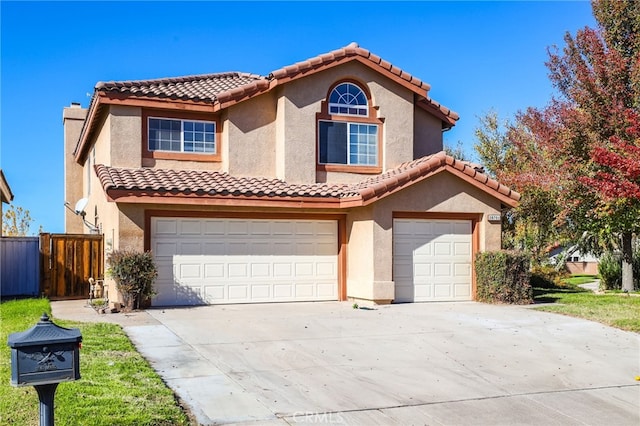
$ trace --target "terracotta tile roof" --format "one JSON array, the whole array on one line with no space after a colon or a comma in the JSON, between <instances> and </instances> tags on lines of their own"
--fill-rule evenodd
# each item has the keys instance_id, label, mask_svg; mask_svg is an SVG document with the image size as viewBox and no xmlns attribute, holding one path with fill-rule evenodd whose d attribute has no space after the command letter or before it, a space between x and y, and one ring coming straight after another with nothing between
<instances>
[{"instance_id":1,"label":"terracotta tile roof","mask_svg":"<svg viewBox=\"0 0 640 426\"><path fill-rule=\"evenodd\" d=\"M98 82L95 87L96 90L111 93L128 94L134 96L154 97L163 98L210 102L216 101L218 94L231 92L235 89L242 87L250 87L268 84L264 77L253 74L234 72L210 74L148 80L110 82Z\"/></svg>"},{"instance_id":2,"label":"terracotta tile roof","mask_svg":"<svg viewBox=\"0 0 640 426\"><path fill-rule=\"evenodd\" d=\"M436 154L420 158L403 164L380 175L367 179L354 187L365 200L382 195L392 190L396 191L431 175L436 171L445 168L461 176L466 176L468 181L488 188L515 202L520 199L520 194L486 175L481 166L469 162L458 160L442 152Z\"/></svg>"},{"instance_id":3,"label":"terracotta tile roof","mask_svg":"<svg viewBox=\"0 0 640 426\"><path fill-rule=\"evenodd\" d=\"M257 94L290 80L307 75L352 58L359 58L364 64L398 78L424 98L420 102L438 112L452 127L459 118L458 114L426 96L431 86L356 44L352 43L347 46L273 71L267 76L246 73L232 72L216 74L209 74L147 80L113 82L99 82L95 87L96 91L110 93L127 94L133 96L187 100L199 102L220 103L239 101Z\"/></svg>"},{"instance_id":4,"label":"terracotta tile roof","mask_svg":"<svg viewBox=\"0 0 640 426\"><path fill-rule=\"evenodd\" d=\"M210 171L182 170L142 168L137 169L115 168L102 165L95 165L96 172L105 191L116 190L143 192L150 194L168 193L173 194L216 196L273 197L306 197L341 198L359 195L349 189L347 185L313 184L306 185L296 184L288 184L282 180L256 177L235 177L225 173Z\"/></svg>"},{"instance_id":5,"label":"terracotta tile roof","mask_svg":"<svg viewBox=\"0 0 640 426\"><path fill-rule=\"evenodd\" d=\"M145 80L97 82L88 110L88 114L74 152L77 161L82 163L88 151L88 141L94 134L102 111L103 96L116 96L122 98L135 98L196 103L206 107L212 106L214 111L259 95L291 80L303 77L350 60L356 60L407 87L418 95L417 105L429 112L441 120L444 128L453 127L459 118L458 114L428 97L429 85L417 78L366 50L362 48L355 42L344 47L276 70L265 76L248 73L234 72L207 74Z\"/></svg>"},{"instance_id":6,"label":"terracotta tile roof","mask_svg":"<svg viewBox=\"0 0 640 426\"><path fill-rule=\"evenodd\" d=\"M108 167L104 165L96 165L95 170L107 195L115 191L135 196L196 196L206 198L244 198L280 200L303 199L329 200L333 202L356 201L358 205L368 204L425 179L442 170L448 170L512 206L516 205L521 195L481 173L469 163L457 160L443 152L405 163L380 175L366 179L356 184L289 184L281 180L255 177L235 177L221 172L143 168L133 169Z\"/></svg>"}]
</instances>

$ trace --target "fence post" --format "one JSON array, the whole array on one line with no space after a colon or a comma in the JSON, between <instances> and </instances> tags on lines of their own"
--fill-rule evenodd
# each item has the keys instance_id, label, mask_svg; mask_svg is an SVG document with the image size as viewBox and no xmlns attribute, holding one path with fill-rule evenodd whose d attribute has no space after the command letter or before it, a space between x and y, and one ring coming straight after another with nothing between
<instances>
[{"instance_id":1,"label":"fence post","mask_svg":"<svg viewBox=\"0 0 640 426\"><path fill-rule=\"evenodd\" d=\"M41 270L40 293L42 295L49 295L51 284L51 247L50 245L51 237L49 233L40 233L40 272Z\"/></svg>"}]
</instances>

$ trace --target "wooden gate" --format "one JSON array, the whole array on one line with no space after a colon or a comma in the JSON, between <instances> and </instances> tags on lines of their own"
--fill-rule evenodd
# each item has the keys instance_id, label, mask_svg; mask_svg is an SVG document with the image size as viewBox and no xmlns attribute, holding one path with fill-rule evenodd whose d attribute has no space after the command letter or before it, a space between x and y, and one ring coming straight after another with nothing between
<instances>
[{"instance_id":1,"label":"wooden gate","mask_svg":"<svg viewBox=\"0 0 640 426\"><path fill-rule=\"evenodd\" d=\"M52 234L42 233L40 237L41 271L41 292L51 300L87 298L89 291L88 277L103 278L104 271L103 250L103 236L88 234Z\"/></svg>"}]
</instances>

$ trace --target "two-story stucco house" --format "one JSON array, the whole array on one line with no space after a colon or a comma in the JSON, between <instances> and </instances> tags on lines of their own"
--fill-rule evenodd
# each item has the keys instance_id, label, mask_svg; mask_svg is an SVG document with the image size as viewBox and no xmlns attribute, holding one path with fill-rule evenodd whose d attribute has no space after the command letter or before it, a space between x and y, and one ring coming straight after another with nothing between
<instances>
[{"instance_id":1,"label":"two-story stucco house","mask_svg":"<svg viewBox=\"0 0 640 426\"><path fill-rule=\"evenodd\" d=\"M468 300L474 299L473 257L476 252L501 248L500 210L516 205L519 195L465 163L443 154L443 132L455 125L458 115L430 98L428 84L355 44L274 71L266 76L234 72L139 81L99 82L87 110L76 104L64 109L66 164L66 198L71 202L88 197L87 219L104 234L106 250L121 249L152 250L159 270L153 306L298 301L353 300L377 303ZM67 213L66 232L89 232L75 216Z\"/></svg>"}]
</instances>

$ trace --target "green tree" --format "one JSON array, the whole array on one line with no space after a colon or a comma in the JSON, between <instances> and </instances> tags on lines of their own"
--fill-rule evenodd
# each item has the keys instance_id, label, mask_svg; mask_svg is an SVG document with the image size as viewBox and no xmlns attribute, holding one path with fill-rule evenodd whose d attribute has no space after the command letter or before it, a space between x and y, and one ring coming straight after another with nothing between
<instances>
[{"instance_id":1,"label":"green tree","mask_svg":"<svg viewBox=\"0 0 640 426\"><path fill-rule=\"evenodd\" d=\"M2 216L2 236L24 236L28 235L30 227L33 221L29 211L13 204L10 204L9 209L4 212Z\"/></svg>"},{"instance_id":2,"label":"green tree","mask_svg":"<svg viewBox=\"0 0 640 426\"><path fill-rule=\"evenodd\" d=\"M508 120L502 121L495 110L491 110L479 118L479 125L475 130L476 143L474 145L474 149L477 154L481 164L484 166L486 172L493 177L497 178L499 173L514 166L514 152L513 147L507 136L507 130L511 125Z\"/></svg>"},{"instance_id":3,"label":"green tree","mask_svg":"<svg viewBox=\"0 0 640 426\"><path fill-rule=\"evenodd\" d=\"M527 132L514 132L511 138L520 159L526 159L526 173L521 174L521 179L539 183L541 188L555 190L560 211L558 219L577 236L590 234L591 250L597 252L608 242L618 240L623 257L623 289L633 290L632 251L632 237L640 231L640 198L629 194L612 194L602 178L625 166L619 162L611 163L612 154L634 151L628 147L640 147L640 139L630 130L636 122L640 105L640 2L600 0L591 2L597 24L597 29L586 27L573 35L566 33L564 49L550 48L548 61L549 77L560 96L543 109L532 108L517 116L517 121L525 127ZM627 175L624 184L638 180L635 176Z\"/></svg>"},{"instance_id":4,"label":"green tree","mask_svg":"<svg viewBox=\"0 0 640 426\"><path fill-rule=\"evenodd\" d=\"M459 160L465 161L469 161L469 157L465 151L464 147L461 141L458 141L455 147L445 143L444 146L444 150L446 154L455 158Z\"/></svg>"},{"instance_id":5,"label":"green tree","mask_svg":"<svg viewBox=\"0 0 640 426\"><path fill-rule=\"evenodd\" d=\"M519 206L506 212L503 216L503 247L509 249L517 249L529 252L534 263L538 264L543 262L546 248L551 244L562 239L561 230L555 221L559 211L555 189L552 185L546 185L538 179L529 179L537 166L527 151L536 152L535 141L529 138L530 132L525 123L518 121L512 123L507 120L501 120L495 111L491 111L480 118L479 126L475 129L476 141L474 148L488 174L522 194ZM520 149L512 142L514 138L523 141L528 139L527 150Z\"/></svg>"}]
</instances>

